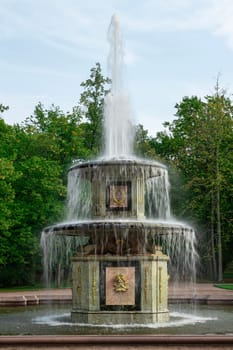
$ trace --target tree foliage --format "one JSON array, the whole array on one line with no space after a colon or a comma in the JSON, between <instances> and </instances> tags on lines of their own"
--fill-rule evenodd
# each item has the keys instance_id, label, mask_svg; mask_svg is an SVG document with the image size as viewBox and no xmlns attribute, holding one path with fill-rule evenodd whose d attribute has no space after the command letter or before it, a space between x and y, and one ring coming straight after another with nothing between
<instances>
[{"instance_id":1,"label":"tree foliage","mask_svg":"<svg viewBox=\"0 0 233 350\"><path fill-rule=\"evenodd\" d=\"M38 103L32 115L26 119L22 125L7 125L0 116L0 282L1 286L32 283L41 276L40 251L39 243L40 233L43 227L63 219L65 214L66 182L67 170L74 160L83 160L92 158L100 152L102 143L104 96L108 91L107 86L110 80L102 75L101 68L98 63L90 70L90 77L80 85L83 89L78 104L69 112L65 112L55 105L45 109L42 103ZM231 99L217 86L215 93L202 99L195 96L185 97L176 106L176 115L174 121L164 123L165 129L152 138L141 124L136 127L135 150L138 155L163 161L169 166L170 172L172 207L176 217L187 220L196 227L199 243L199 251L203 264L203 273L212 273L213 278L221 280L223 267L232 259L233 230L232 211L233 183L233 107ZM0 104L0 114L4 115L8 107Z\"/></svg>"},{"instance_id":2,"label":"tree foliage","mask_svg":"<svg viewBox=\"0 0 233 350\"><path fill-rule=\"evenodd\" d=\"M0 286L33 283L41 274L41 262L39 242L41 230L48 225L63 219L65 214L66 182L67 169L71 165L73 160L88 159L95 155L100 147L100 137L103 115L103 100L105 92L105 85L109 80L102 76L100 65L96 65L91 71L90 79L80 85L84 87L79 106L74 107L71 112L64 113L58 106L53 105L48 109L44 107L42 103L38 103L32 116L26 118L22 125L9 126L0 118L0 245ZM9 108L0 103L0 114Z\"/></svg>"},{"instance_id":3,"label":"tree foliage","mask_svg":"<svg viewBox=\"0 0 233 350\"><path fill-rule=\"evenodd\" d=\"M96 63L95 67L91 68L90 78L85 81L80 85L85 89L82 93L80 98L80 102L85 119L86 123L82 125L85 136L84 143L85 147L90 150L90 154L91 156L99 154L103 144L103 124L104 102L104 98L109 90L104 86L112 81L108 78L103 77L100 64Z\"/></svg>"},{"instance_id":4,"label":"tree foliage","mask_svg":"<svg viewBox=\"0 0 233 350\"><path fill-rule=\"evenodd\" d=\"M35 263L39 256L39 235L43 226L62 215L63 205L65 194L65 187L63 186L61 177L62 169L58 163L52 160L48 160L43 156L37 153L38 145L36 145L37 139L34 135L28 134L18 126L7 126L1 119L1 124L0 165L0 257L0 277L1 285L10 284L32 283L36 275Z\"/></svg>"},{"instance_id":5,"label":"tree foliage","mask_svg":"<svg viewBox=\"0 0 233 350\"><path fill-rule=\"evenodd\" d=\"M164 123L166 129L149 141L157 153L179 171L183 183L176 183L173 199L175 213L182 218L189 219L198 229L200 245L200 252L204 262L208 262L215 279L222 280L222 271L230 256L230 246L233 242L232 209L230 205L233 190L232 173L233 111L232 101L216 86L216 93L206 97L202 100L196 96L190 97L184 97L182 101L176 105L176 118L170 123ZM218 259L218 272L216 266L216 255ZM177 196L181 198L177 202Z\"/></svg>"}]
</instances>

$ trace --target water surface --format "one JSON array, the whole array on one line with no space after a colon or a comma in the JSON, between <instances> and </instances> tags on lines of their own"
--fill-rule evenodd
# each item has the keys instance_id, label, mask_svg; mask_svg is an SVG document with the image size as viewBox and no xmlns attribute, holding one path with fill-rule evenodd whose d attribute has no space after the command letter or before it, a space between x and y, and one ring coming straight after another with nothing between
<instances>
[{"instance_id":1,"label":"water surface","mask_svg":"<svg viewBox=\"0 0 233 350\"><path fill-rule=\"evenodd\" d=\"M9 308L3 307L0 308L0 335L83 335L87 334L98 335L111 335L118 334L122 335L131 334L146 334L150 335L163 334L173 335L202 334L224 334L233 335L233 305L227 306L215 306L199 305L195 308L190 305L170 305L170 321L166 323L161 323L138 325L133 324L127 325L101 325L101 326L72 323L70 315L70 305L38 305L40 306L13 307Z\"/></svg>"}]
</instances>

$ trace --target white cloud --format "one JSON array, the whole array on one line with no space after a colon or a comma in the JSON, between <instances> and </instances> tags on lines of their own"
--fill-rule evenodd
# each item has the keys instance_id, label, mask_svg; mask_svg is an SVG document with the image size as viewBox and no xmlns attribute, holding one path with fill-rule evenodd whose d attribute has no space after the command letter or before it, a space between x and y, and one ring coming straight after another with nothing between
<instances>
[{"instance_id":1,"label":"white cloud","mask_svg":"<svg viewBox=\"0 0 233 350\"><path fill-rule=\"evenodd\" d=\"M98 3L87 1L59 0L42 1L20 0L20 4L17 0L1 0L0 15L0 37L20 37L23 33L29 36L40 37L53 42L61 47L68 46L82 45L82 47L91 47L95 48L103 46L104 37L106 30L106 25L110 20L109 14L112 8L117 7L117 3L120 3L120 16L123 27L132 32L137 33L150 33L162 31L187 30L207 30L226 39L229 45L233 47L233 27L232 23L233 13L233 0L227 0L160 0L156 1L152 0L145 0L143 3L135 1L132 12L124 11L124 2L114 1L107 2L99 0ZM100 26L103 28L103 35L98 38Z\"/></svg>"},{"instance_id":2,"label":"white cloud","mask_svg":"<svg viewBox=\"0 0 233 350\"><path fill-rule=\"evenodd\" d=\"M223 38L232 50L233 48L233 0L204 0L200 2L192 0L187 1L183 0L169 0L160 2L159 11L156 11L156 3L153 1L146 2L148 9L142 13L142 15L136 17L122 14L127 30L137 33L155 33L173 31L197 31L204 30L212 34Z\"/></svg>"},{"instance_id":3,"label":"white cloud","mask_svg":"<svg viewBox=\"0 0 233 350\"><path fill-rule=\"evenodd\" d=\"M28 65L30 64L25 65L21 63L21 64L14 62L8 62L1 60L0 61L0 65L1 67L5 72L8 71L12 74L12 73L19 72L22 74L28 74L36 76L42 76L40 75L48 76L64 78L68 80L69 79L74 78L74 73L68 73L64 71L59 70L36 65Z\"/></svg>"},{"instance_id":4,"label":"white cloud","mask_svg":"<svg viewBox=\"0 0 233 350\"><path fill-rule=\"evenodd\" d=\"M10 107L18 105L19 114L27 114L30 107L28 102L29 98L34 106L36 98L21 94L28 91L34 92L36 96L44 96L45 104L48 96L59 103L70 104L70 95L77 96L79 83L88 77L90 66L97 61L103 63L103 71L107 64L108 44L106 38L111 15L115 12L119 14L125 45L125 75L130 77L134 98L135 109L142 123L144 118L148 130L155 122L154 115L164 116L162 120L167 120L176 101L184 95L197 94L203 90L208 94L207 89L215 84L214 76L220 71L231 81L232 72L228 46L233 50L233 0L148 0L141 1L123 0L84 0L19 0L1 0L0 12L1 78L1 89L9 93L8 99ZM201 50L189 53L186 49L192 47L188 35ZM9 95L12 91L16 93L18 88L19 98ZM174 42L176 32L179 42ZM176 80L181 83L176 85Z\"/></svg>"},{"instance_id":5,"label":"white cloud","mask_svg":"<svg viewBox=\"0 0 233 350\"><path fill-rule=\"evenodd\" d=\"M93 31L97 24L97 18L90 15L81 10L79 4L64 1L58 1L50 0L49 2L42 0L38 2L23 0L20 1L20 7L17 7L17 1L11 0L8 2L4 1L0 8L0 39L16 39L20 40L23 36L29 39L45 41L60 47L60 49L74 48L78 46L95 49L99 46L101 46L101 41L104 41L104 36L101 40L97 38L98 31Z\"/></svg>"},{"instance_id":6,"label":"white cloud","mask_svg":"<svg viewBox=\"0 0 233 350\"><path fill-rule=\"evenodd\" d=\"M209 11L209 15L212 21L212 25L214 33L219 36L225 38L226 41L230 48L233 49L233 24L232 20L233 16L233 2L230 0L223 0L219 1L215 0L214 3L214 7Z\"/></svg>"}]
</instances>

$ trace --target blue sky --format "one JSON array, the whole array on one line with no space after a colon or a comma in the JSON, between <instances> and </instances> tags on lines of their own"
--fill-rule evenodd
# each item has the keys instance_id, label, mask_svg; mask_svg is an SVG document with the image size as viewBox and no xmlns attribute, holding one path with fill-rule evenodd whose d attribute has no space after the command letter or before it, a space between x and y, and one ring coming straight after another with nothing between
<instances>
[{"instance_id":1,"label":"blue sky","mask_svg":"<svg viewBox=\"0 0 233 350\"><path fill-rule=\"evenodd\" d=\"M107 40L107 31L111 17L115 13L119 16L125 49L124 83L129 93L135 122L143 124L151 135L162 129L162 122L173 120L175 111L174 105L185 96L197 95L201 97L213 93L218 74L220 74L220 86L228 90L229 96L233 91L233 0L226 0L91 0L0 0L0 102L10 106L10 110L2 114L8 124L19 123L32 114L36 104L40 101L48 108L53 102L67 112L78 103L81 90L80 83L87 79L95 62L100 62L104 75L108 75L107 68L107 58L109 47Z\"/></svg>"}]
</instances>

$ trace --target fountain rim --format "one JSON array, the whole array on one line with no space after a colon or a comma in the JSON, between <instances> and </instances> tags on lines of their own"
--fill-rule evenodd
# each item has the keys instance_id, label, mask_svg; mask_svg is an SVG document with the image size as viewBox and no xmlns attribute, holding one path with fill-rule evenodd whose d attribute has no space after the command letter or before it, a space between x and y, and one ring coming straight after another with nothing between
<instances>
[{"instance_id":1,"label":"fountain rim","mask_svg":"<svg viewBox=\"0 0 233 350\"><path fill-rule=\"evenodd\" d=\"M121 157L123 158L118 157L120 158L98 158L100 159L91 160L75 163L68 169L68 172L76 169L87 168L93 168L97 166L101 167L110 166L122 165L123 166L143 166L147 167L147 166L160 168L163 169L167 169L167 166L155 160L144 159L135 157L129 158Z\"/></svg>"},{"instance_id":2,"label":"fountain rim","mask_svg":"<svg viewBox=\"0 0 233 350\"><path fill-rule=\"evenodd\" d=\"M29 348L34 348L46 349L51 346L59 346L62 350L69 345L72 347L81 345L86 346L91 345L91 346L95 345L97 350L101 348L103 344L108 345L112 345L116 348L124 346L139 344L143 347L149 345L157 347L159 344L163 350L169 346L169 345L177 347L186 345L191 349L196 349L196 345L215 347L221 345L224 349L226 344L231 346L233 343L233 336L224 334L212 334L204 335L206 334L184 335L151 335L146 334L141 335L71 335L58 335L54 336L48 335L25 335L1 336L0 341L0 345L7 346L29 346Z\"/></svg>"},{"instance_id":3,"label":"fountain rim","mask_svg":"<svg viewBox=\"0 0 233 350\"><path fill-rule=\"evenodd\" d=\"M62 235L68 235L64 232L68 232L72 235L80 235L76 233L79 232L85 237L85 230L87 233L91 231L89 230L96 229L116 227L122 229L135 229L142 228L152 230L160 229L162 232L159 234L169 234L168 230L172 230L174 234L178 230L182 232L190 232L194 231L193 227L186 225L188 224L177 222L166 222L154 220L120 220L109 219L105 220L83 220L59 223L54 225L47 226L43 231L47 234L51 232L55 233Z\"/></svg>"}]
</instances>

